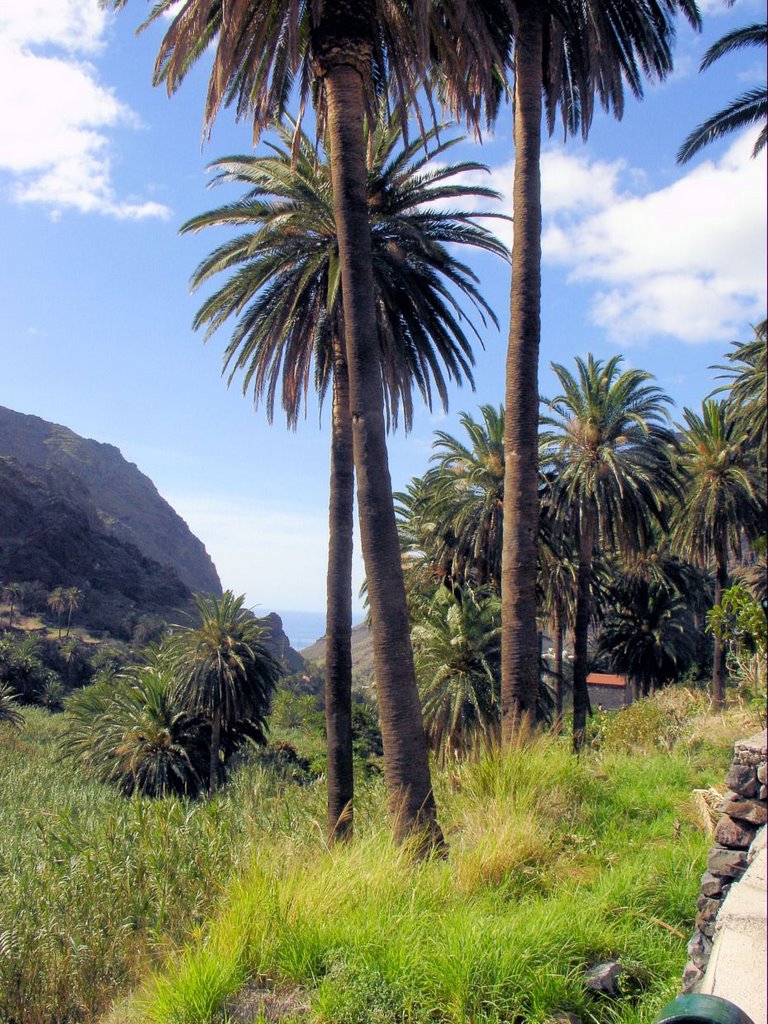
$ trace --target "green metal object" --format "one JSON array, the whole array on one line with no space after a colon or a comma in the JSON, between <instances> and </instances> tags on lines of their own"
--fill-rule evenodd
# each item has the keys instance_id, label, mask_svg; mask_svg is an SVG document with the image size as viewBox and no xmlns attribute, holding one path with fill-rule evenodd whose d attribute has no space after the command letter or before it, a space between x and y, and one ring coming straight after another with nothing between
<instances>
[{"instance_id":1,"label":"green metal object","mask_svg":"<svg viewBox=\"0 0 768 1024\"><path fill-rule=\"evenodd\" d=\"M677 997L666 1005L655 1019L654 1024L754 1024L751 1018L737 1006L728 1000L714 995L691 994Z\"/></svg>"}]
</instances>

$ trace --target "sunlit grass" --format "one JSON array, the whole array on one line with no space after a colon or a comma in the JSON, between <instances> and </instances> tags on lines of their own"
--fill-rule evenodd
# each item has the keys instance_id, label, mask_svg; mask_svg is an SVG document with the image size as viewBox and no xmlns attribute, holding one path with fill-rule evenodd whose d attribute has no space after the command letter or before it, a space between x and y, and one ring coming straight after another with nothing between
<instances>
[{"instance_id":1,"label":"sunlit grass","mask_svg":"<svg viewBox=\"0 0 768 1024\"><path fill-rule=\"evenodd\" d=\"M449 858L417 864L390 843L381 779L363 782L358 789L355 843L329 851L324 840L324 786L282 783L256 765L245 763L213 801L124 799L107 787L77 777L54 756L64 719L31 708L24 729L0 731L0 1023L37 1024L41 1021L178 1024L222 1022L244 984L303 993L311 1009L299 1019L316 1024L497 1024L514 1019L542 1023L556 1012L572 1012L595 1024L648 1022L678 987L703 864L710 843L690 791L722 781L734 737L756 730L740 718L718 717L715 743L693 723L685 742L667 751L653 737L572 757L567 740L541 738L521 744L505 755L451 768L436 776L438 804L450 847ZM584 967L611 957L623 963L623 998L615 1003L589 995L584 986Z\"/></svg>"}]
</instances>

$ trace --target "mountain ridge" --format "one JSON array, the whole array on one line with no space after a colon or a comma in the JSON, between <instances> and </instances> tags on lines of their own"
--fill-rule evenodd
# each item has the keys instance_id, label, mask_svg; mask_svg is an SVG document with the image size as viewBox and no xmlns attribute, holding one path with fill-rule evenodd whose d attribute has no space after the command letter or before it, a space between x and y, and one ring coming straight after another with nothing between
<instances>
[{"instance_id":1,"label":"mountain ridge","mask_svg":"<svg viewBox=\"0 0 768 1024\"><path fill-rule=\"evenodd\" d=\"M0 406L0 454L40 470L67 473L82 482L89 494L102 528L117 539L133 545L146 557L162 565L171 564L182 582L189 590L220 595L223 589L215 567L204 545L192 532L184 520L160 494L152 480L133 463L129 462L115 445L82 437L66 426Z\"/></svg>"}]
</instances>

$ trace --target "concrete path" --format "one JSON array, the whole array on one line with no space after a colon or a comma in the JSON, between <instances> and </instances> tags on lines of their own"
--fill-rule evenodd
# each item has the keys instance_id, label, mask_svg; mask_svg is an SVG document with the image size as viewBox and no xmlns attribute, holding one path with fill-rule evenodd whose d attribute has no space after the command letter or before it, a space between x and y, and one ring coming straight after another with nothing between
<instances>
[{"instance_id":1,"label":"concrete path","mask_svg":"<svg viewBox=\"0 0 768 1024\"><path fill-rule=\"evenodd\" d=\"M713 947L705 975L698 989L700 993L717 995L730 1000L751 1017L755 1024L768 1024L768 1009L767 888L768 866L767 834L765 825L755 839L750 850L751 864L739 882L733 884L718 914Z\"/></svg>"}]
</instances>

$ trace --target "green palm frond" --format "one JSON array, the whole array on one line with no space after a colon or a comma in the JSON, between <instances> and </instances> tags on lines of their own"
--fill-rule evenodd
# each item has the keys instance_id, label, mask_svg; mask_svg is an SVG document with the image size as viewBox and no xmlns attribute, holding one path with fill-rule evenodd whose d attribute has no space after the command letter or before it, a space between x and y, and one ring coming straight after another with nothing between
<instances>
[{"instance_id":1,"label":"green palm frond","mask_svg":"<svg viewBox=\"0 0 768 1024\"><path fill-rule=\"evenodd\" d=\"M343 335L341 288L329 166L322 148L318 149L292 120L282 122L267 157L231 156L215 161L212 186L235 183L246 189L240 199L188 220L180 230L195 233L211 227L232 226L247 229L213 250L198 266L190 282L195 290L222 275L229 275L204 302L194 318L194 329L205 329L206 341L230 320L236 321L223 360L228 383L240 376L244 393L252 392L255 404L263 400L270 420L279 399L290 426L295 426L310 385L314 382L321 397L326 394L333 369L333 339ZM507 258L506 248L481 221L492 214L443 209L444 202L499 198L491 188L457 183L459 174L486 170L481 165L467 162L437 167L429 165L459 140L438 138L438 127L425 133L428 154L415 142L402 142L401 121L381 110L369 131L368 183L382 379L390 421L396 425L400 413L407 429L412 419L414 386L430 407L435 399L446 405L449 381L472 380L473 355L469 335L480 338L479 329L455 295L467 300L483 326L497 319L482 296L474 272L455 255L455 246L469 246Z\"/></svg>"},{"instance_id":2,"label":"green palm frond","mask_svg":"<svg viewBox=\"0 0 768 1024\"><path fill-rule=\"evenodd\" d=\"M173 626L171 635L164 643L160 653L163 663L174 676L176 699L181 707L210 719L218 709L225 728L245 719L264 727L275 685L281 673L280 666L265 644L265 629L245 606L243 596L236 597L231 591L225 591L221 598L196 596L194 600L199 622L189 625Z\"/></svg>"},{"instance_id":3,"label":"green palm frond","mask_svg":"<svg viewBox=\"0 0 768 1024\"><path fill-rule=\"evenodd\" d=\"M596 511L599 538L606 548L636 549L645 546L652 536L653 521L662 522L668 501L679 489L672 459L676 443L673 431L667 426L669 398L652 381L651 375L638 369L620 371L621 356L612 357L604 364L589 354L586 361L576 358L577 377L561 365L552 364L563 393L543 402L546 412L541 418L540 450L543 469L551 476L550 500L555 513L565 517L570 511L585 516L589 507Z\"/></svg>"},{"instance_id":4,"label":"green palm frond","mask_svg":"<svg viewBox=\"0 0 768 1024\"><path fill-rule=\"evenodd\" d=\"M679 426L681 433L680 469L684 480L684 495L673 521L673 535L677 549L686 556L705 564L715 557L724 562L728 552L735 555L740 551L743 539L758 536L765 527L765 500L759 489L756 460L744 429L726 402L709 399L702 404L701 416L690 409L684 409L684 424Z\"/></svg>"},{"instance_id":5,"label":"green palm frond","mask_svg":"<svg viewBox=\"0 0 768 1024\"><path fill-rule=\"evenodd\" d=\"M757 139L751 156L756 157L768 140L768 89L762 84L744 93L705 121L689 134L678 151L677 162L683 165L708 144L734 132L763 122L763 127ZM713 63L729 53L738 51L748 46L757 46L765 48L768 43L768 24L756 23L728 33L715 42L707 51L700 65L701 72L708 69Z\"/></svg>"}]
</instances>

